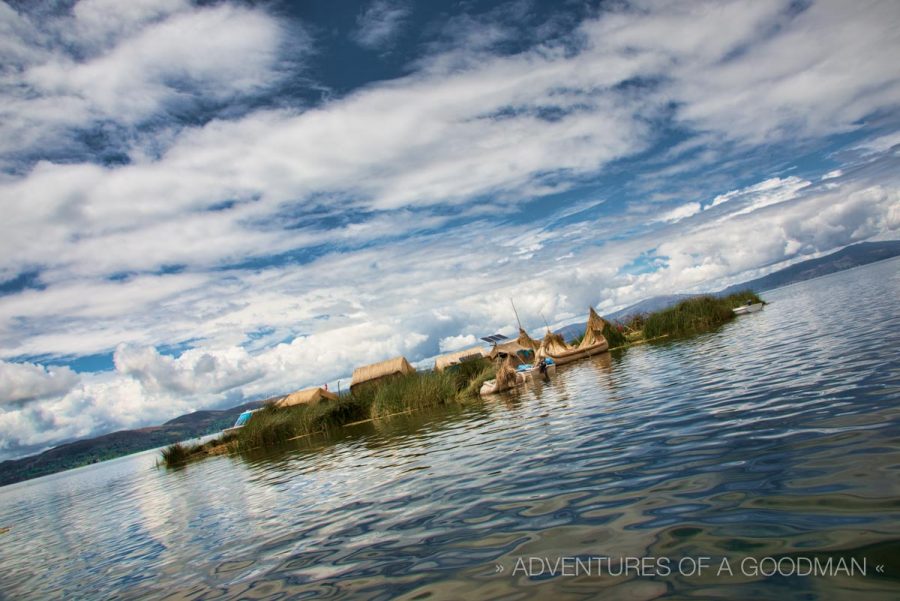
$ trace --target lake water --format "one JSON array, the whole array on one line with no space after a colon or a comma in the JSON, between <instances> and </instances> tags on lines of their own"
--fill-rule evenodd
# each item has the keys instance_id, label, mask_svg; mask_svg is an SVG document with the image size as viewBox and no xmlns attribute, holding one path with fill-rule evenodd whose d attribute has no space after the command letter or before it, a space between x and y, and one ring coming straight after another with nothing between
<instances>
[{"instance_id":1,"label":"lake water","mask_svg":"<svg viewBox=\"0 0 900 601\"><path fill-rule=\"evenodd\" d=\"M377 424L358 425L345 438L315 442L256 458L218 457L173 472L155 468L153 451L0 489L0 596L9 598L702 599L900 599L900 260L887 261L763 294L772 303L760 313L741 317L715 332L681 341L630 348L561 368L554 382L504 399ZM753 560L799 558L833 560L831 572L818 575L752 575ZM671 569L618 575L583 571L597 557L612 557L616 574L627 562L618 558L652 558ZM577 557L583 561L578 575L548 574L559 557ZM866 574L848 575L834 569L842 558L866 561ZM715 569L693 570L691 561L708 561ZM734 573L716 573L724 557Z\"/></svg>"}]
</instances>

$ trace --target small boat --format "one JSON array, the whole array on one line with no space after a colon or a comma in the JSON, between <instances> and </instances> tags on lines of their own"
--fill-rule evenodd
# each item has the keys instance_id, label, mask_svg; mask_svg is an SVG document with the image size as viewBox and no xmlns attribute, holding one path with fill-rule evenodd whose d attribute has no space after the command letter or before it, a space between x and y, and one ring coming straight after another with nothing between
<instances>
[{"instance_id":1,"label":"small boat","mask_svg":"<svg viewBox=\"0 0 900 601\"><path fill-rule=\"evenodd\" d=\"M610 347L602 332L606 324L591 306L585 333L580 343L574 347L567 344L561 335L550 332L549 328L537 352L538 356L547 360L551 360L557 365L561 365L607 351Z\"/></svg>"},{"instance_id":2,"label":"small boat","mask_svg":"<svg viewBox=\"0 0 900 601\"><path fill-rule=\"evenodd\" d=\"M734 314L741 315L758 312L763 309L763 303L752 303L752 301L748 301L748 303L739 307L733 309Z\"/></svg>"},{"instance_id":3,"label":"small boat","mask_svg":"<svg viewBox=\"0 0 900 601\"><path fill-rule=\"evenodd\" d=\"M479 395L487 395L494 394L510 390L533 380L535 374L539 373L535 367L529 364L521 364L516 355L508 355L500 361L495 379L485 381L482 385L479 391Z\"/></svg>"}]
</instances>

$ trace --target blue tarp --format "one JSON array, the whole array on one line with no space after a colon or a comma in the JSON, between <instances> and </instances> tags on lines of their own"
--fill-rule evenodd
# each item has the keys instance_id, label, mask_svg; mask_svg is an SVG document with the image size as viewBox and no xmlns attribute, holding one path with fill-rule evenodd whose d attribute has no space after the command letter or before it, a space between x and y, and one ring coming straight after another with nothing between
<instances>
[{"instance_id":1,"label":"blue tarp","mask_svg":"<svg viewBox=\"0 0 900 601\"><path fill-rule=\"evenodd\" d=\"M252 411L247 410L241 413L235 423L233 427L239 427L245 425L252 415Z\"/></svg>"}]
</instances>

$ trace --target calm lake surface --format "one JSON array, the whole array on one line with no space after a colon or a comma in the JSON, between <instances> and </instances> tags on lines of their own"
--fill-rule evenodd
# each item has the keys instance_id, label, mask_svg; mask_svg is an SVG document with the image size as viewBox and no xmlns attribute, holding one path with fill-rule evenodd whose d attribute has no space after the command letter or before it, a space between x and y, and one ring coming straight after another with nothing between
<instances>
[{"instance_id":1,"label":"calm lake surface","mask_svg":"<svg viewBox=\"0 0 900 601\"><path fill-rule=\"evenodd\" d=\"M12 528L0 537L0 596L7 598L354 599L600 598L607 599L900 599L900 260L891 260L766 293L769 304L761 313L740 317L716 332L681 341L638 347L560 368L555 381L517 395L456 410L354 427L349 435L253 458L216 457L175 472L155 468L156 451L0 488L0 525ZM517 559L562 557L671 557L670 575L558 575L516 572ZM834 559L867 560L867 575L757 576L741 574L741 560L774 557ZM681 573L679 559L704 557L729 559L734 575Z\"/></svg>"}]
</instances>

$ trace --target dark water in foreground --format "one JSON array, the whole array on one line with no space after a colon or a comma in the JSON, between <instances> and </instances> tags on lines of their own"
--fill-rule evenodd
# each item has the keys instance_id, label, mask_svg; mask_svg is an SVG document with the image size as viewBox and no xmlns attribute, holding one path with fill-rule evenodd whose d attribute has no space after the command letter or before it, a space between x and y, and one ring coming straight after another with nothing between
<instances>
[{"instance_id":1,"label":"dark water in foreground","mask_svg":"<svg viewBox=\"0 0 900 601\"><path fill-rule=\"evenodd\" d=\"M553 598L651 599L656 597L722 599L900 599L900 315L900 262L896 259L764 294L773 303L760 313L739 318L716 332L676 343L632 348L620 356L596 358L562 369L553 383L509 398L453 412L434 413L387 424L358 426L352 436L249 460L219 456L174 473L153 468L155 453L147 453L0 489L0 525L12 527L0 540L0 596L12 598L335 598L404 599ZM555 558L559 556L672 558L669 576L561 576L513 574L518 557ZM741 574L741 560L769 556L867 559L867 576L757 576ZM734 576L678 574L678 560L703 556L730 559Z\"/></svg>"}]
</instances>

